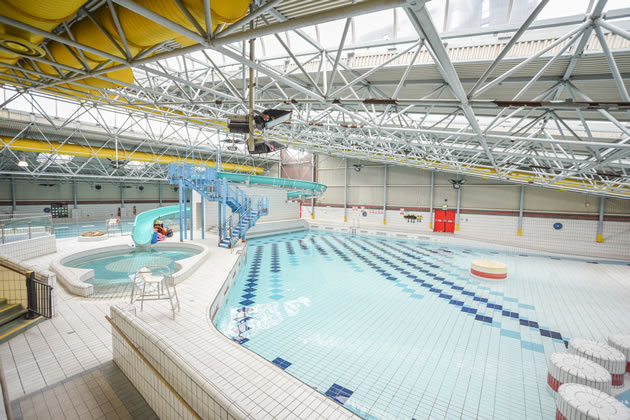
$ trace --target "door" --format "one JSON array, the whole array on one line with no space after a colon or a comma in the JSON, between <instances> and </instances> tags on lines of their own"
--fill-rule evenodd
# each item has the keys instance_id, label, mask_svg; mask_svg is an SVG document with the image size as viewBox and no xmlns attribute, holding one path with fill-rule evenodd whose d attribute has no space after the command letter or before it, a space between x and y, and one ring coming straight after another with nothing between
<instances>
[{"instance_id":1,"label":"door","mask_svg":"<svg viewBox=\"0 0 630 420\"><path fill-rule=\"evenodd\" d=\"M443 210L434 210L434 232L444 232L445 230L445 211Z\"/></svg>"},{"instance_id":2,"label":"door","mask_svg":"<svg viewBox=\"0 0 630 420\"><path fill-rule=\"evenodd\" d=\"M450 233L454 233L455 229L455 225L456 211L454 210L447 210L446 212L445 210L444 223L444 231Z\"/></svg>"}]
</instances>

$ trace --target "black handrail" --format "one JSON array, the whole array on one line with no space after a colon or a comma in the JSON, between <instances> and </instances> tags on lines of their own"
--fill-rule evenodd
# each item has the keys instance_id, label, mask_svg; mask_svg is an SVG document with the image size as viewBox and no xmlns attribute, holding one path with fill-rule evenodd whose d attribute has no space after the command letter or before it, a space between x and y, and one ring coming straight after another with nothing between
<instances>
[{"instance_id":1,"label":"black handrail","mask_svg":"<svg viewBox=\"0 0 630 420\"><path fill-rule=\"evenodd\" d=\"M39 281L35 279L35 272L30 271L26 276L27 300L27 310L26 319L33 319L39 316L43 316L47 318L51 318L53 313L52 300L53 287L45 283Z\"/></svg>"}]
</instances>

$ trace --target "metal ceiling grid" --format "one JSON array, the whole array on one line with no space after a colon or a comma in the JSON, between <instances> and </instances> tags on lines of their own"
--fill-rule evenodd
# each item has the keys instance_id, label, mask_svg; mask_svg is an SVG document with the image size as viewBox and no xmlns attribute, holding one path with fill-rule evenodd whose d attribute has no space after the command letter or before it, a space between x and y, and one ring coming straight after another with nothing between
<instances>
[{"instance_id":1,"label":"metal ceiling grid","mask_svg":"<svg viewBox=\"0 0 630 420\"><path fill-rule=\"evenodd\" d=\"M91 104L93 114L110 109L135 119L149 118L180 129L188 124L213 133L198 141L183 141L187 157L197 148L206 148L209 156L221 160L222 149L238 145L240 140L224 132L228 114L247 111L248 68L255 70L255 108L280 107L293 109L292 121L260 134L264 137L308 151L544 186L629 198L630 132L628 125L630 54L629 9L602 13L607 0L600 0L583 16L537 22L536 18L549 0L542 0L522 24L497 27L498 38L485 28L459 34L438 32L421 0L307 1L254 1L247 14L228 25L202 22L179 6L183 19L160 15L141 0L114 0L106 2L93 2L79 12L83 19L98 20L98 13L106 7L114 18L131 10L173 33L171 38L130 55L126 31L100 28L120 52L106 52L72 39L78 22L55 29L57 35L30 27L7 16L0 16L0 22L46 35L72 52L78 65L70 66L53 55L8 63L0 79L13 84L13 92L32 101L34 111L54 125L52 116L38 103L38 91ZM353 17L396 7L417 32L416 40L392 40L362 47L346 41ZM295 53L279 35L275 59L250 60L245 40L287 33L298 37L313 47L311 53ZM343 27L337 48L324 48L318 39L303 30L306 26L338 20ZM224 155L235 162L269 168L278 158L253 158L242 152ZM146 138L140 141L143 151L170 141L145 129ZM87 164L65 174L72 177L103 166L92 158ZM130 83L111 73L133 67L133 79ZM3 161L17 157L6 143L2 153ZM92 67L85 57L105 57L105 63ZM42 71L40 65L58 67L58 74ZM107 132L107 123L96 115L94 122ZM2 162L3 174L17 172L6 162ZM210 2L200 1L200 12L209 11ZM124 130L112 140L125 145ZM83 133L86 145L98 138ZM55 163L42 170L55 171ZM113 172L105 169L104 176L113 176ZM41 174L39 166L31 175Z\"/></svg>"}]
</instances>

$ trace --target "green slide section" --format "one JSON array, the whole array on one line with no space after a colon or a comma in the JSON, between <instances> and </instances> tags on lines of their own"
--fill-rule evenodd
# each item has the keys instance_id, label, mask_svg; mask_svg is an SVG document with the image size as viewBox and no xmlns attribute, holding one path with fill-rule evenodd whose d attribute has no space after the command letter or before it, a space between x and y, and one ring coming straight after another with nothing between
<instances>
[{"instance_id":1,"label":"green slide section","mask_svg":"<svg viewBox=\"0 0 630 420\"><path fill-rule=\"evenodd\" d=\"M326 185L309 181L272 177L234 173L217 172L217 178L223 179L224 178L233 182L245 182L249 181L250 184L270 185L288 188L294 188L311 190L315 192L322 193L327 189Z\"/></svg>"},{"instance_id":2,"label":"green slide section","mask_svg":"<svg viewBox=\"0 0 630 420\"><path fill-rule=\"evenodd\" d=\"M173 206L162 207L142 212L136 216L132 232L132 238L135 244L139 246L150 245L154 230L154 221L158 218L162 220L168 220L179 217L180 209L178 204Z\"/></svg>"}]
</instances>

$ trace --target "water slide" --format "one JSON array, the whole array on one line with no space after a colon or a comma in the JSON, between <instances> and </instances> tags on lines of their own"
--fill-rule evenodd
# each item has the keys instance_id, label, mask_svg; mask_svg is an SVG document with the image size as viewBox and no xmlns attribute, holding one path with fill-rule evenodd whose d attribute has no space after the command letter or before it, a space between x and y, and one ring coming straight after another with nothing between
<instances>
[{"instance_id":1,"label":"water slide","mask_svg":"<svg viewBox=\"0 0 630 420\"><path fill-rule=\"evenodd\" d=\"M217 178L223 179L224 178L232 182L239 182L243 183L248 182L251 184L256 184L276 186L287 188L292 188L310 190L320 194L326 191L327 187L326 185L314 182L308 181L255 175L251 175L239 173L235 173L217 172Z\"/></svg>"},{"instance_id":2,"label":"water slide","mask_svg":"<svg viewBox=\"0 0 630 420\"><path fill-rule=\"evenodd\" d=\"M132 231L132 239L137 246L143 246L151 244L151 240L154 232L154 222L156 219L167 220L178 218L180 211L179 205L174 205L172 206L162 207L142 212L136 216L136 217Z\"/></svg>"},{"instance_id":3,"label":"water slide","mask_svg":"<svg viewBox=\"0 0 630 420\"><path fill-rule=\"evenodd\" d=\"M253 175L238 173L217 172L217 178L233 182L266 185L288 188L293 188L305 190L310 190L318 194L322 193L327 189L326 185L309 181ZM135 244L139 246L149 245L154 231L154 221L158 218L165 220L179 217L179 205L163 207L150 210L143 212L136 216L132 232L132 238ZM304 194L302 191L288 192L288 198L297 198Z\"/></svg>"}]
</instances>

